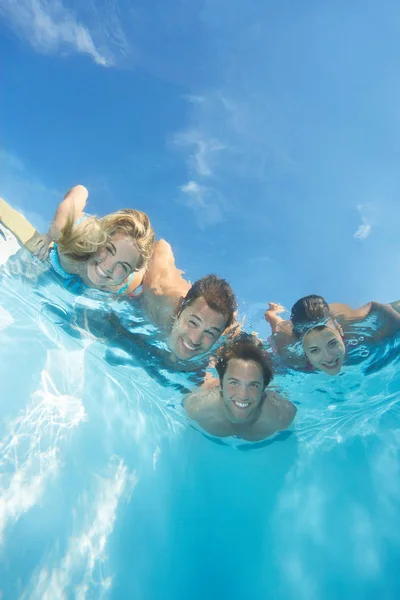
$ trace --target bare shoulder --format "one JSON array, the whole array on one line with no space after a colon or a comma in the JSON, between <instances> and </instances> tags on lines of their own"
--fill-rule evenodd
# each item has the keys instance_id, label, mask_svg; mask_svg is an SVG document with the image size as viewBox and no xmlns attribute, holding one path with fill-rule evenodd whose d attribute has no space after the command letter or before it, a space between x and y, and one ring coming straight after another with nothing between
<instances>
[{"instance_id":1,"label":"bare shoulder","mask_svg":"<svg viewBox=\"0 0 400 600\"><path fill-rule=\"evenodd\" d=\"M271 390L267 390L260 416L252 426L250 431L241 437L250 441L259 441L267 438L280 431L287 429L292 422L296 413L296 409L293 404L279 394Z\"/></svg>"},{"instance_id":2,"label":"bare shoulder","mask_svg":"<svg viewBox=\"0 0 400 600\"><path fill-rule=\"evenodd\" d=\"M189 417L195 420L198 414L201 403L201 398L197 392L192 392L184 397L183 402L183 406L185 410Z\"/></svg>"},{"instance_id":3,"label":"bare shoulder","mask_svg":"<svg viewBox=\"0 0 400 600\"><path fill-rule=\"evenodd\" d=\"M197 420L196 418L209 408L218 398L219 392L219 388L216 386L212 388L208 388L198 389L185 396L183 403L185 409L190 418Z\"/></svg>"},{"instance_id":4,"label":"bare shoulder","mask_svg":"<svg viewBox=\"0 0 400 600\"><path fill-rule=\"evenodd\" d=\"M277 392L273 390L267 390L266 394L268 402L266 405L271 407L274 414L272 416L276 423L277 430L282 430L287 428L292 422L295 417L297 410L294 404Z\"/></svg>"}]
</instances>

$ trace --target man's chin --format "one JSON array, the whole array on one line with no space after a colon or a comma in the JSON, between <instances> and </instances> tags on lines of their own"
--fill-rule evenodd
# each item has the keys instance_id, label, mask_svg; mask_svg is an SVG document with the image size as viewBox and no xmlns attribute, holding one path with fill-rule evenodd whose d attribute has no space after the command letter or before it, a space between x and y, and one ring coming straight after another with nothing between
<instances>
[{"instance_id":1,"label":"man's chin","mask_svg":"<svg viewBox=\"0 0 400 600\"><path fill-rule=\"evenodd\" d=\"M193 358L195 358L201 354L198 350L194 350L186 349L183 341L179 339L173 345L172 350L179 360L183 360L187 361Z\"/></svg>"},{"instance_id":2,"label":"man's chin","mask_svg":"<svg viewBox=\"0 0 400 600\"><path fill-rule=\"evenodd\" d=\"M180 351L173 351L177 358L182 361L187 361L193 358L195 358L199 355L196 353L187 353Z\"/></svg>"},{"instance_id":3,"label":"man's chin","mask_svg":"<svg viewBox=\"0 0 400 600\"><path fill-rule=\"evenodd\" d=\"M183 355L183 354L178 348L176 343L171 343L171 341L168 342L168 347L174 360L187 360L187 356Z\"/></svg>"}]
</instances>

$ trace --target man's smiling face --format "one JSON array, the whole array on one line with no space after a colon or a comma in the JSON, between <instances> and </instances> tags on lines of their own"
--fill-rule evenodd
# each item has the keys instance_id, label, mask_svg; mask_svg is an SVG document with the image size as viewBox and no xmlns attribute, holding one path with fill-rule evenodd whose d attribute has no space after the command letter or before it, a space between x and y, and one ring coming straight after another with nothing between
<instances>
[{"instance_id":1,"label":"man's smiling face","mask_svg":"<svg viewBox=\"0 0 400 600\"><path fill-rule=\"evenodd\" d=\"M209 351L222 334L226 326L227 318L222 314L210 308L204 298L200 297L185 307L175 322L169 338L168 344L171 351L181 360L187 360L204 354Z\"/></svg>"},{"instance_id":2,"label":"man's smiling face","mask_svg":"<svg viewBox=\"0 0 400 600\"><path fill-rule=\"evenodd\" d=\"M264 383L262 367L256 362L252 360L245 360L237 358L231 358L228 363L227 368L222 381L222 395L227 418L231 423L240 424L247 423L256 417L258 409L260 406L264 389Z\"/></svg>"}]
</instances>

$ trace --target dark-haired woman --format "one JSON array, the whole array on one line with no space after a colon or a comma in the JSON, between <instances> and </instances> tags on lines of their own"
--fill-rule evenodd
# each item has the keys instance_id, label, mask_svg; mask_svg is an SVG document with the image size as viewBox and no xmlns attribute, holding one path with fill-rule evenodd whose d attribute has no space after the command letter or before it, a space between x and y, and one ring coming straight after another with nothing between
<instances>
[{"instance_id":1,"label":"dark-haired woman","mask_svg":"<svg viewBox=\"0 0 400 600\"><path fill-rule=\"evenodd\" d=\"M270 324L272 332L271 344L287 365L295 369L309 371L319 370L331 375L339 374L348 356L348 348L355 350L357 345L363 350L357 354L361 357L369 355L369 347L395 335L400 329L399 301L389 305L373 302L354 310L347 305L338 303L328 304L321 296L311 295L302 298L293 305L290 320L285 320L279 315L286 310L278 304L270 303L265 315L266 320Z\"/></svg>"}]
</instances>

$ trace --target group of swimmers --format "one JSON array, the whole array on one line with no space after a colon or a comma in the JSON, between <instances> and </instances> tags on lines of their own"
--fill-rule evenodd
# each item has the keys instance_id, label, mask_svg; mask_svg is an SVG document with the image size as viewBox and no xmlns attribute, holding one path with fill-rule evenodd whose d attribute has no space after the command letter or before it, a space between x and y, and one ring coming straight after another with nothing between
<instances>
[{"instance_id":1,"label":"group of swimmers","mask_svg":"<svg viewBox=\"0 0 400 600\"><path fill-rule=\"evenodd\" d=\"M137 303L168 345L170 363L180 370L190 366L195 358L208 355L221 336L225 334L226 340L209 360L210 369L199 388L186 395L183 404L189 417L211 435L221 437L234 436L253 441L262 440L289 427L296 414L296 406L268 387L273 377L273 363L271 356L257 336L243 332L237 320L237 304L233 290L227 281L214 274L208 275L192 284L185 279L182 271L177 268L171 246L163 239L155 241L155 235L148 216L141 211L128 209L118 211L100 218L85 213L88 190L79 184L68 192L58 207L48 232L43 234L36 233L26 244L27 248L42 261L48 260L54 271L68 284L78 281L81 285L128 298ZM264 315L272 330L271 347L289 367L307 372L320 370L330 375L338 375L345 363L347 343L354 337L353 325L374 317L379 324L364 343L371 344L395 334L400 328L400 304L386 305L372 302L357 310L341 304L328 305L322 297L313 295L301 299L293 305L289 322L279 317L284 308L272 302ZM129 333L115 314L112 322L120 335L129 337ZM211 367L216 369L219 380L212 376Z\"/></svg>"}]
</instances>

